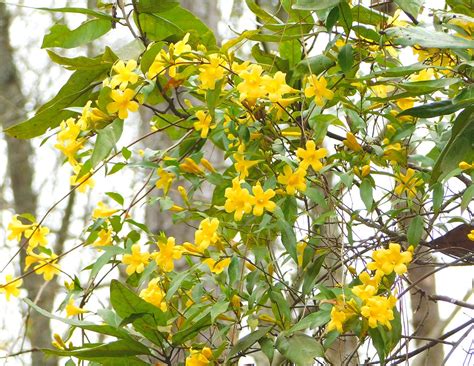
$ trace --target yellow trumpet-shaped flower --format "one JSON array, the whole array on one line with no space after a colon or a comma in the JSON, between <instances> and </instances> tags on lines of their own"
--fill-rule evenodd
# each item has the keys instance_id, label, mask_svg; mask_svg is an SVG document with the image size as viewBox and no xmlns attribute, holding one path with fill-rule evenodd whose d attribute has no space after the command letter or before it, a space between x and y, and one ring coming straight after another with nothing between
<instances>
[{"instance_id":1,"label":"yellow trumpet-shaped flower","mask_svg":"<svg viewBox=\"0 0 474 366\"><path fill-rule=\"evenodd\" d=\"M263 68L259 65L251 64L243 71L239 72L239 77L244 80L237 85L237 89L239 92L241 101L247 99L250 104L254 104L257 99L265 96L266 92L264 85L264 80L262 76Z\"/></svg>"},{"instance_id":2,"label":"yellow trumpet-shaped flower","mask_svg":"<svg viewBox=\"0 0 474 366\"><path fill-rule=\"evenodd\" d=\"M357 141L355 137L351 132L347 132L346 137L346 139L342 141L344 145L351 150L356 151L354 152L362 151L362 147L361 146Z\"/></svg>"},{"instance_id":3,"label":"yellow trumpet-shaped flower","mask_svg":"<svg viewBox=\"0 0 474 366\"><path fill-rule=\"evenodd\" d=\"M96 219L99 218L105 218L109 217L113 215L120 210L116 209L112 209L102 202L99 202L96 209L94 209L92 216L92 217Z\"/></svg>"},{"instance_id":4,"label":"yellow trumpet-shaped flower","mask_svg":"<svg viewBox=\"0 0 474 366\"><path fill-rule=\"evenodd\" d=\"M173 271L174 267L174 260L181 258L183 251L182 246L176 246L174 237L169 237L166 242L167 243L162 242L158 242L159 251L152 254L152 256L158 266L165 272L169 272Z\"/></svg>"},{"instance_id":5,"label":"yellow trumpet-shaped flower","mask_svg":"<svg viewBox=\"0 0 474 366\"><path fill-rule=\"evenodd\" d=\"M9 274L5 276L5 284L0 284L0 293L4 293L6 297L7 301L9 301L11 296L18 297L20 293L20 288L18 288L22 285L23 281L22 279L18 279L14 281L13 282L14 277L10 274Z\"/></svg>"},{"instance_id":6,"label":"yellow trumpet-shaped flower","mask_svg":"<svg viewBox=\"0 0 474 366\"><path fill-rule=\"evenodd\" d=\"M212 355L212 351L209 347L205 347L201 350L196 350L190 349L191 354L186 358L186 361L185 366L206 366L210 364L211 362Z\"/></svg>"},{"instance_id":7,"label":"yellow trumpet-shaped flower","mask_svg":"<svg viewBox=\"0 0 474 366\"><path fill-rule=\"evenodd\" d=\"M160 167L157 171L159 178L156 182L155 185L158 189L163 189L163 190L166 195L176 175Z\"/></svg>"},{"instance_id":8,"label":"yellow trumpet-shaped flower","mask_svg":"<svg viewBox=\"0 0 474 366\"><path fill-rule=\"evenodd\" d=\"M416 196L418 186L423 185L423 179L415 177L415 171L410 168L406 170L406 175L400 172L395 175L395 179L400 182L395 188L394 193L400 196L405 191L410 199Z\"/></svg>"},{"instance_id":9,"label":"yellow trumpet-shaped flower","mask_svg":"<svg viewBox=\"0 0 474 366\"><path fill-rule=\"evenodd\" d=\"M215 85L217 81L221 80L225 75L225 70L224 68L225 60L215 53L209 56L209 62L202 64L199 68L199 72L198 79L201 83L200 88L205 90L209 89L211 90L215 89Z\"/></svg>"},{"instance_id":10,"label":"yellow trumpet-shaped flower","mask_svg":"<svg viewBox=\"0 0 474 366\"><path fill-rule=\"evenodd\" d=\"M110 83L110 87L114 88L119 85L119 89L124 90L128 84L135 84L138 80L138 75L134 72L137 67L137 62L132 59L125 64L123 60L119 60L112 68L116 75L113 76Z\"/></svg>"},{"instance_id":11,"label":"yellow trumpet-shaped flower","mask_svg":"<svg viewBox=\"0 0 474 366\"><path fill-rule=\"evenodd\" d=\"M234 218L236 221L240 221L245 213L250 213L252 210L251 199L251 195L247 189L242 189L239 179L235 178L232 182L232 188L226 188L225 193L226 201L224 206L225 210L229 213L234 212Z\"/></svg>"},{"instance_id":12,"label":"yellow trumpet-shaped flower","mask_svg":"<svg viewBox=\"0 0 474 366\"><path fill-rule=\"evenodd\" d=\"M98 234L98 239L92 244L96 247L101 247L108 246L112 244L112 230L110 229L101 229Z\"/></svg>"},{"instance_id":13,"label":"yellow trumpet-shaped flower","mask_svg":"<svg viewBox=\"0 0 474 366\"><path fill-rule=\"evenodd\" d=\"M284 99L283 96L285 94L290 93L296 90L286 84L286 74L278 70L273 77L266 75L262 77L263 88L267 95L269 100L274 103L280 103Z\"/></svg>"},{"instance_id":14,"label":"yellow trumpet-shaped flower","mask_svg":"<svg viewBox=\"0 0 474 366\"><path fill-rule=\"evenodd\" d=\"M49 240L45 237L50 232L49 228L41 226L40 227L36 224L29 229L25 230L25 237L29 239L29 243L28 244L30 249L32 249L39 245L43 246L43 247L47 245L48 241Z\"/></svg>"},{"instance_id":15,"label":"yellow trumpet-shaped flower","mask_svg":"<svg viewBox=\"0 0 474 366\"><path fill-rule=\"evenodd\" d=\"M251 203L253 206L253 213L255 216L259 216L263 215L264 210L271 212L275 211L276 205L271 199L277 193L272 189L268 189L264 191L259 181L255 186L252 187L252 191L253 195L251 198Z\"/></svg>"},{"instance_id":16,"label":"yellow trumpet-shaped flower","mask_svg":"<svg viewBox=\"0 0 474 366\"><path fill-rule=\"evenodd\" d=\"M195 244L199 249L201 251L205 250L210 245L214 245L218 242L219 238L217 231L219 224L219 220L216 218L207 218L202 220L199 226L199 228L195 233Z\"/></svg>"},{"instance_id":17,"label":"yellow trumpet-shaped flower","mask_svg":"<svg viewBox=\"0 0 474 366\"><path fill-rule=\"evenodd\" d=\"M306 190L306 170L300 167L294 171L292 169L289 165L286 165L283 170L283 174L278 175L278 182L286 186L286 192L291 195L295 194L296 190L303 192Z\"/></svg>"},{"instance_id":18,"label":"yellow trumpet-shaped flower","mask_svg":"<svg viewBox=\"0 0 474 366\"><path fill-rule=\"evenodd\" d=\"M227 258L217 261L211 258L208 258L202 261L208 266L212 273L219 274L226 268L228 267L231 261L231 258Z\"/></svg>"},{"instance_id":19,"label":"yellow trumpet-shaped flower","mask_svg":"<svg viewBox=\"0 0 474 366\"><path fill-rule=\"evenodd\" d=\"M393 308L395 305L397 299L392 296L386 298L382 296L374 296L367 299L364 306L363 305L361 309L361 313L368 321L369 327L376 328L378 324L385 326L389 329L393 329L392 328L390 321L394 319Z\"/></svg>"},{"instance_id":20,"label":"yellow trumpet-shaped flower","mask_svg":"<svg viewBox=\"0 0 474 366\"><path fill-rule=\"evenodd\" d=\"M147 302L150 303L159 308L164 312L168 311L167 310L167 305L165 301L165 293L160 286L159 282L159 278L154 278L149 282L147 287L140 292L139 296Z\"/></svg>"},{"instance_id":21,"label":"yellow trumpet-shaped flower","mask_svg":"<svg viewBox=\"0 0 474 366\"><path fill-rule=\"evenodd\" d=\"M319 78L315 75L310 75L307 80L307 84L304 93L307 98L315 97L314 98L317 105L322 107L327 100L332 100L334 96L333 92L327 88L327 80L323 76Z\"/></svg>"},{"instance_id":22,"label":"yellow trumpet-shaped flower","mask_svg":"<svg viewBox=\"0 0 474 366\"><path fill-rule=\"evenodd\" d=\"M108 103L106 108L108 113L118 113L118 117L121 119L126 119L128 116L128 112L135 112L139 109L139 104L135 101L131 100L135 97L135 91L128 88L124 90L112 90L110 96L113 102Z\"/></svg>"},{"instance_id":23,"label":"yellow trumpet-shaped flower","mask_svg":"<svg viewBox=\"0 0 474 366\"><path fill-rule=\"evenodd\" d=\"M195 115L198 119L198 121L193 124L194 127L196 131L201 131L200 135L202 139L203 138L205 138L209 135L209 130L213 129L217 126L215 124L211 124L212 120L212 116L206 112L202 110L198 110Z\"/></svg>"},{"instance_id":24,"label":"yellow trumpet-shaped flower","mask_svg":"<svg viewBox=\"0 0 474 366\"><path fill-rule=\"evenodd\" d=\"M314 141L306 141L306 149L298 148L296 153L297 157L301 159L300 166L301 168L306 169L310 166L317 172L323 168L323 165L320 160L327 156L327 150L324 148L315 149L316 145Z\"/></svg>"},{"instance_id":25,"label":"yellow trumpet-shaped flower","mask_svg":"<svg viewBox=\"0 0 474 366\"><path fill-rule=\"evenodd\" d=\"M18 215L14 215L9 223L7 228L10 232L8 236L8 240L15 240L20 241L21 237L24 232L34 226L32 225L34 224L24 224L18 219Z\"/></svg>"},{"instance_id":26,"label":"yellow trumpet-shaped flower","mask_svg":"<svg viewBox=\"0 0 474 366\"><path fill-rule=\"evenodd\" d=\"M141 273L144 271L145 267L148 263L150 258L150 253L146 252L141 252L140 244L136 244L132 245L131 250L131 254L124 254L122 259L122 263L128 265L126 269L126 273L130 276L134 273Z\"/></svg>"},{"instance_id":27,"label":"yellow trumpet-shaped flower","mask_svg":"<svg viewBox=\"0 0 474 366\"><path fill-rule=\"evenodd\" d=\"M25 272L33 264L37 263L34 268L35 273L39 275L43 275L44 280L48 281L52 280L54 276L60 273L60 267L58 263L58 257L56 254L52 253L49 255L42 253L38 255L29 250L25 259Z\"/></svg>"},{"instance_id":28,"label":"yellow trumpet-shaped flower","mask_svg":"<svg viewBox=\"0 0 474 366\"><path fill-rule=\"evenodd\" d=\"M88 311L75 305L74 301L75 300L71 298L65 307L66 315L68 317L73 317L82 314L87 313Z\"/></svg>"},{"instance_id":29,"label":"yellow trumpet-shaped flower","mask_svg":"<svg viewBox=\"0 0 474 366\"><path fill-rule=\"evenodd\" d=\"M374 261L368 264L367 267L370 270L375 270L379 276L384 275L382 274L388 275L395 271L399 276L407 271L407 264L411 262L412 258L412 252L408 251L401 252L401 246L396 243L390 243L388 249L383 249L377 250L372 253L372 257Z\"/></svg>"}]
</instances>

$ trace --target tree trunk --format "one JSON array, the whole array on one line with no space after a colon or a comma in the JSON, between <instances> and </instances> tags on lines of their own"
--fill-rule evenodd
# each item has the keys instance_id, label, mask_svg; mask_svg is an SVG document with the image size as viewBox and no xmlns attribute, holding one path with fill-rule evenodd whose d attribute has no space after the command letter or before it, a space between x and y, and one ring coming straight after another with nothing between
<instances>
[{"instance_id":1,"label":"tree trunk","mask_svg":"<svg viewBox=\"0 0 474 366\"><path fill-rule=\"evenodd\" d=\"M9 17L5 4L0 3L0 57L1 61L0 66L0 114L0 124L5 127L20 121L24 116L24 99L21 89L21 84L17 74L13 58L13 51L10 46L9 33ZM13 139L6 135L8 163L8 173L13 193L15 213L27 213L35 214L37 205L36 195L32 187L32 182L34 173L31 161L33 151L30 141ZM33 300L37 299L37 305L48 311L52 309L56 287L55 283L51 282L45 285L42 277L35 275L24 278L24 287L28 292L28 297ZM51 343L51 333L49 319L32 311L28 320L26 334L33 348L40 348L49 347ZM46 359L41 352L34 352L32 356L32 366L56 366L58 360L54 357ZM20 266L24 268L25 251L23 249L20 255Z\"/></svg>"}]
</instances>

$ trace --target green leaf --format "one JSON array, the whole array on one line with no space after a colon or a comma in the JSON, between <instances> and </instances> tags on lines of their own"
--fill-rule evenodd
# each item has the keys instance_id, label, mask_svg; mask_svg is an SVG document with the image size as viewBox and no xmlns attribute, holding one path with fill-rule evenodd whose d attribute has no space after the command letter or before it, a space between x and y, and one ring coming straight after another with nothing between
<instances>
[{"instance_id":1,"label":"green leaf","mask_svg":"<svg viewBox=\"0 0 474 366\"><path fill-rule=\"evenodd\" d=\"M325 210L328 208L327 201L326 197L320 189L310 187L306 189L304 193L313 203L317 204L319 208L321 208Z\"/></svg>"},{"instance_id":2,"label":"green leaf","mask_svg":"<svg viewBox=\"0 0 474 366\"><path fill-rule=\"evenodd\" d=\"M112 150L116 145L121 136L123 129L123 120L117 119L109 125L102 129L98 131L96 142L94 148L91 159L91 167L93 168L97 166L100 162L107 158Z\"/></svg>"},{"instance_id":3,"label":"green leaf","mask_svg":"<svg viewBox=\"0 0 474 366\"><path fill-rule=\"evenodd\" d=\"M354 24L355 23L361 23L375 26L387 20L387 16L380 12L375 10L370 9L361 5L354 5L351 9Z\"/></svg>"},{"instance_id":4,"label":"green leaf","mask_svg":"<svg viewBox=\"0 0 474 366\"><path fill-rule=\"evenodd\" d=\"M296 40L289 40L285 41L279 43L279 48L280 56L284 59L288 61L289 66L290 70L298 63L301 61L302 55L301 43Z\"/></svg>"},{"instance_id":5,"label":"green leaf","mask_svg":"<svg viewBox=\"0 0 474 366\"><path fill-rule=\"evenodd\" d=\"M474 5L472 1L473 0L446 0L446 3L451 7L454 12L464 14L469 16L473 16L472 15L474 11Z\"/></svg>"},{"instance_id":6,"label":"green leaf","mask_svg":"<svg viewBox=\"0 0 474 366\"><path fill-rule=\"evenodd\" d=\"M148 38L155 41L160 41L168 38L172 36L173 41L177 41L183 38L186 33L190 33L190 42L194 44L202 43L209 49L216 48L216 40L212 31L199 19L190 12L184 9L180 6L177 6L167 11L152 14L146 13L139 14L139 18L142 29Z\"/></svg>"},{"instance_id":7,"label":"green leaf","mask_svg":"<svg viewBox=\"0 0 474 366\"><path fill-rule=\"evenodd\" d=\"M335 7L336 6L342 1L340 0L296 0L296 2L292 7L293 9L300 10L322 10Z\"/></svg>"},{"instance_id":8,"label":"green leaf","mask_svg":"<svg viewBox=\"0 0 474 366\"><path fill-rule=\"evenodd\" d=\"M262 352L266 355L271 365L274 355L274 344L273 340L267 337L264 337L259 340L259 343L261 347Z\"/></svg>"},{"instance_id":9,"label":"green leaf","mask_svg":"<svg viewBox=\"0 0 474 366\"><path fill-rule=\"evenodd\" d=\"M110 299L113 308L120 317L124 319L137 314L148 314L153 315L156 322L160 325L166 325L166 316L160 309L142 299L123 284L116 280L112 280L110 287Z\"/></svg>"},{"instance_id":10,"label":"green leaf","mask_svg":"<svg viewBox=\"0 0 474 366\"><path fill-rule=\"evenodd\" d=\"M292 227L287 222L283 220L279 220L278 223L279 228L280 226L281 234L281 240L283 245L290 256L297 264L296 240L296 236L294 232Z\"/></svg>"},{"instance_id":11,"label":"green leaf","mask_svg":"<svg viewBox=\"0 0 474 366\"><path fill-rule=\"evenodd\" d=\"M406 13L407 13L412 16L416 19L419 13L424 2L424 0L394 0L395 3Z\"/></svg>"},{"instance_id":12,"label":"green leaf","mask_svg":"<svg viewBox=\"0 0 474 366\"><path fill-rule=\"evenodd\" d=\"M234 356L239 354L243 354L251 347L269 332L271 328L269 327L263 327L239 339L235 345L233 346L228 355L228 359L230 359Z\"/></svg>"},{"instance_id":13,"label":"green leaf","mask_svg":"<svg viewBox=\"0 0 474 366\"><path fill-rule=\"evenodd\" d=\"M227 311L229 304L229 302L227 301L221 300L213 305L211 308L210 314L211 316L211 322L214 322L217 317L218 316L223 313Z\"/></svg>"},{"instance_id":14,"label":"green leaf","mask_svg":"<svg viewBox=\"0 0 474 366\"><path fill-rule=\"evenodd\" d=\"M341 68L344 73L348 73L351 69L353 64L353 53L352 46L349 44L345 44L341 49L338 55L338 62Z\"/></svg>"},{"instance_id":15,"label":"green leaf","mask_svg":"<svg viewBox=\"0 0 474 366\"><path fill-rule=\"evenodd\" d=\"M107 47L104 54L98 56L93 58L86 57L82 56L70 58L62 56L48 49L47 52L51 60L57 64L61 65L70 70L88 69L110 69L113 65L113 63L117 60L117 56Z\"/></svg>"},{"instance_id":16,"label":"green leaf","mask_svg":"<svg viewBox=\"0 0 474 366\"><path fill-rule=\"evenodd\" d=\"M325 25L328 32L332 30L333 26L336 24L339 19L339 7L334 7L329 13L326 19Z\"/></svg>"},{"instance_id":17,"label":"green leaf","mask_svg":"<svg viewBox=\"0 0 474 366\"><path fill-rule=\"evenodd\" d=\"M433 187L433 211L438 212L443 202L444 196L444 188L442 184L438 182L439 183L434 184Z\"/></svg>"},{"instance_id":18,"label":"green leaf","mask_svg":"<svg viewBox=\"0 0 474 366\"><path fill-rule=\"evenodd\" d=\"M467 208L472 201L473 201L474 195L474 185L470 185L465 191L463 194L461 202L461 210L462 212L467 209Z\"/></svg>"},{"instance_id":19,"label":"green leaf","mask_svg":"<svg viewBox=\"0 0 474 366\"><path fill-rule=\"evenodd\" d=\"M124 203L124 200L123 196L118 193L114 192L106 192L105 194L121 205L125 204Z\"/></svg>"},{"instance_id":20,"label":"green leaf","mask_svg":"<svg viewBox=\"0 0 474 366\"><path fill-rule=\"evenodd\" d=\"M363 179L360 185L360 196L365 206L368 211L372 211L371 210L373 203L373 190L372 183L370 179L366 178L367 179Z\"/></svg>"},{"instance_id":21,"label":"green leaf","mask_svg":"<svg viewBox=\"0 0 474 366\"><path fill-rule=\"evenodd\" d=\"M281 319L282 323L291 319L291 312L288 301L284 298L280 291L275 290L277 289L273 289L269 291L269 296L271 300L273 313L276 319Z\"/></svg>"},{"instance_id":22,"label":"green leaf","mask_svg":"<svg viewBox=\"0 0 474 366\"><path fill-rule=\"evenodd\" d=\"M120 340L109 343L96 345L88 345L88 347L70 350L44 350L44 352L58 355L71 356L81 359L88 360L94 360L98 362L111 358L116 361L124 357L128 357L138 355L149 355L151 354L148 347L132 339Z\"/></svg>"},{"instance_id":23,"label":"green leaf","mask_svg":"<svg viewBox=\"0 0 474 366\"><path fill-rule=\"evenodd\" d=\"M339 13L340 11L339 19L339 23L344 29L346 33L350 33L349 32L352 26L352 22L353 22L351 9L347 2L340 2L339 5Z\"/></svg>"},{"instance_id":24,"label":"green leaf","mask_svg":"<svg viewBox=\"0 0 474 366\"><path fill-rule=\"evenodd\" d=\"M303 333L297 333L288 337L281 335L277 338L276 347L281 354L288 360L292 362L297 366L310 366L314 364L314 358L324 356L324 349L322 345L313 338Z\"/></svg>"},{"instance_id":25,"label":"green leaf","mask_svg":"<svg viewBox=\"0 0 474 366\"><path fill-rule=\"evenodd\" d=\"M335 62L326 56L322 55L319 55L307 58L298 63L295 68L295 72L297 75L312 74L318 75L335 65Z\"/></svg>"},{"instance_id":26,"label":"green leaf","mask_svg":"<svg viewBox=\"0 0 474 366\"><path fill-rule=\"evenodd\" d=\"M404 83L398 83L397 85L404 89L408 92L418 94L424 94L431 93L438 90L442 89L458 82L459 82L459 79L453 78L447 78L443 79L431 80L424 81L420 81Z\"/></svg>"},{"instance_id":27,"label":"green leaf","mask_svg":"<svg viewBox=\"0 0 474 366\"><path fill-rule=\"evenodd\" d=\"M368 333L370 337L380 359L381 364L383 365L385 364L386 352L385 353L386 346L383 338L378 328L368 328Z\"/></svg>"},{"instance_id":28,"label":"green leaf","mask_svg":"<svg viewBox=\"0 0 474 366\"><path fill-rule=\"evenodd\" d=\"M301 320L288 330L289 335L294 332L319 327L324 325L329 321L331 317L330 315L330 311L320 310L310 314Z\"/></svg>"},{"instance_id":29,"label":"green leaf","mask_svg":"<svg viewBox=\"0 0 474 366\"><path fill-rule=\"evenodd\" d=\"M9 136L17 138L30 138L42 135L48 128L55 128L64 120L77 114L76 112L66 111L65 108L73 106L84 106L89 98L90 93L94 85L90 84L97 79L101 80L106 76L106 71L110 68L106 67L104 69L92 70L79 70L74 72L55 97L45 104L37 111L36 115L28 120L7 128L5 131Z\"/></svg>"},{"instance_id":30,"label":"green leaf","mask_svg":"<svg viewBox=\"0 0 474 366\"><path fill-rule=\"evenodd\" d=\"M326 255L324 254L313 259L312 263L308 265L305 271L303 281L302 291L305 295L310 293L314 289L315 281L316 283L316 278L320 271L324 262Z\"/></svg>"},{"instance_id":31,"label":"green leaf","mask_svg":"<svg viewBox=\"0 0 474 366\"><path fill-rule=\"evenodd\" d=\"M434 30L420 27L414 27L408 26L406 27L390 27L385 31L388 36L392 38L393 42L398 45L407 46L412 46L416 45L427 48L434 48L467 49L474 48L474 41L451 35L443 32L439 32Z\"/></svg>"},{"instance_id":32,"label":"green leaf","mask_svg":"<svg viewBox=\"0 0 474 366\"><path fill-rule=\"evenodd\" d=\"M65 25L61 24L57 24L51 27L49 33L45 35L42 45L42 48L56 47L65 48L73 48L87 44L107 33L111 28L112 24L109 20L97 19L93 19L85 22L75 29L71 30Z\"/></svg>"},{"instance_id":33,"label":"green leaf","mask_svg":"<svg viewBox=\"0 0 474 366\"><path fill-rule=\"evenodd\" d=\"M272 15L266 11L257 4L255 0L245 0L245 2L250 10L259 18L262 23L277 23L281 22L278 18Z\"/></svg>"},{"instance_id":34,"label":"green leaf","mask_svg":"<svg viewBox=\"0 0 474 366\"><path fill-rule=\"evenodd\" d=\"M157 13L169 10L179 5L179 2L175 0L158 0L160 1L152 0L141 0L135 5L137 5L137 9L139 13L145 12L146 13L153 13L157 12Z\"/></svg>"},{"instance_id":35,"label":"green leaf","mask_svg":"<svg viewBox=\"0 0 474 366\"><path fill-rule=\"evenodd\" d=\"M459 114L455 121L451 132L451 136L448 142L440 154L432 172L430 183L433 184L444 177L450 172L458 167L459 162L464 161L470 161L474 160L474 107L469 107Z\"/></svg>"},{"instance_id":36,"label":"green leaf","mask_svg":"<svg viewBox=\"0 0 474 366\"><path fill-rule=\"evenodd\" d=\"M270 53L265 52L260 48L259 44L255 44L252 48L251 52L256 61L264 66L265 65L271 73L278 71L288 72L288 66L289 65L288 61Z\"/></svg>"},{"instance_id":37,"label":"green leaf","mask_svg":"<svg viewBox=\"0 0 474 366\"><path fill-rule=\"evenodd\" d=\"M90 277L92 278L96 276L103 267L104 266L109 262L111 258L124 252L124 248L117 246L111 246L109 247L104 247L104 253L97 259L95 261L91 269L91 272Z\"/></svg>"},{"instance_id":38,"label":"green leaf","mask_svg":"<svg viewBox=\"0 0 474 366\"><path fill-rule=\"evenodd\" d=\"M424 221L422 217L421 216L418 216L414 217L409 225L407 232L407 240L409 245L413 245L415 247L418 245L423 235L424 231Z\"/></svg>"},{"instance_id":39,"label":"green leaf","mask_svg":"<svg viewBox=\"0 0 474 366\"><path fill-rule=\"evenodd\" d=\"M467 105L463 103L454 104L452 100L446 100L444 101L436 102L422 105L407 109L397 115L399 116L403 116L407 115L422 118L431 118L443 115L451 114L465 107Z\"/></svg>"}]
</instances>

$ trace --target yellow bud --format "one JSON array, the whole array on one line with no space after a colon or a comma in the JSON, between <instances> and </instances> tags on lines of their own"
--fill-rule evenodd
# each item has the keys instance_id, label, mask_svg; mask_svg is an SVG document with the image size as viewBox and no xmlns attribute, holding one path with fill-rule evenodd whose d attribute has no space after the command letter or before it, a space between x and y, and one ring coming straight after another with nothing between
<instances>
[{"instance_id":1,"label":"yellow bud","mask_svg":"<svg viewBox=\"0 0 474 366\"><path fill-rule=\"evenodd\" d=\"M190 205L188 196L186 190L182 185L178 186L178 190L182 198L186 205Z\"/></svg>"},{"instance_id":2,"label":"yellow bud","mask_svg":"<svg viewBox=\"0 0 474 366\"><path fill-rule=\"evenodd\" d=\"M371 170L370 165L364 165L362 168L361 174L363 178L364 177L368 175L369 175Z\"/></svg>"},{"instance_id":3,"label":"yellow bud","mask_svg":"<svg viewBox=\"0 0 474 366\"><path fill-rule=\"evenodd\" d=\"M272 276L274 272L274 267L273 263L269 263L267 267L267 270L270 276Z\"/></svg>"},{"instance_id":4,"label":"yellow bud","mask_svg":"<svg viewBox=\"0 0 474 366\"><path fill-rule=\"evenodd\" d=\"M200 162L204 167L206 169L210 172L215 173L216 171L212 164L206 159L204 158L202 158Z\"/></svg>"},{"instance_id":5,"label":"yellow bud","mask_svg":"<svg viewBox=\"0 0 474 366\"><path fill-rule=\"evenodd\" d=\"M237 309L239 309L241 305L241 300L239 296L234 294L231 299L232 306Z\"/></svg>"},{"instance_id":6,"label":"yellow bud","mask_svg":"<svg viewBox=\"0 0 474 366\"><path fill-rule=\"evenodd\" d=\"M256 269L256 267L252 264L248 262L245 262L245 264L246 268L250 270L251 271L257 270Z\"/></svg>"},{"instance_id":7,"label":"yellow bud","mask_svg":"<svg viewBox=\"0 0 474 366\"><path fill-rule=\"evenodd\" d=\"M54 339L53 346L55 342L59 347L56 348L65 349L66 347L66 346L60 335L56 333L54 333L53 336Z\"/></svg>"},{"instance_id":8,"label":"yellow bud","mask_svg":"<svg viewBox=\"0 0 474 366\"><path fill-rule=\"evenodd\" d=\"M467 170L472 168L473 166L470 164L464 161L463 161L459 163L459 168L463 170Z\"/></svg>"},{"instance_id":9,"label":"yellow bud","mask_svg":"<svg viewBox=\"0 0 474 366\"><path fill-rule=\"evenodd\" d=\"M349 266L348 269L348 270L351 274L356 275L357 271L356 270L353 266Z\"/></svg>"},{"instance_id":10,"label":"yellow bud","mask_svg":"<svg viewBox=\"0 0 474 366\"><path fill-rule=\"evenodd\" d=\"M186 210L182 207L177 205L173 205L170 209L170 211L176 212L180 212Z\"/></svg>"}]
</instances>

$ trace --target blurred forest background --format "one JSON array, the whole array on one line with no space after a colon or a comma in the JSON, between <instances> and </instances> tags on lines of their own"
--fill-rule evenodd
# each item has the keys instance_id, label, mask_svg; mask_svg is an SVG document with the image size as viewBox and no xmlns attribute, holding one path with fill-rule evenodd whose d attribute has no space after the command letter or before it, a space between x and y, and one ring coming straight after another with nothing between
<instances>
[{"instance_id":1,"label":"blurred forest background","mask_svg":"<svg viewBox=\"0 0 474 366\"><path fill-rule=\"evenodd\" d=\"M58 85L68 77L68 72L49 61L46 51L40 49L42 38L51 25L62 19L73 25L81 20L73 16L36 10L22 5L53 7L97 7L97 0L77 1L51 1L19 2L15 5L0 3L0 126L4 128L23 120L57 92ZM0 132L0 259L1 269L19 249L6 239L6 226L14 213L29 213L40 216L61 197L68 193L70 172L50 142L43 145L41 140L15 140ZM50 347L53 333L60 333L64 326L29 310L27 306L18 299L14 299L8 303L0 296L0 365L36 365L53 366L65 363L53 358L45 359L39 348ZM421 340L436 337L448 326L455 325L457 318L467 316L460 307L455 308L448 304L438 304L427 300L428 295L448 290L450 296L467 302L472 294L472 276L466 268L451 268L427 277L422 283L422 290L414 292L411 297L411 304L403 304L407 308L411 305L413 314L412 324ZM73 245L96 203L92 198L100 197L103 192L112 191L115 187L105 186L98 177L96 187L91 193L81 194L74 191L51 214L56 254ZM180 0L181 4L193 12L212 28L219 40L228 39L242 30L256 27L259 21L248 10L243 0L230 1ZM41 308L53 311L62 300L58 294L63 280L72 281L64 274L54 281L44 282L40 276L28 276L23 283L28 297L36 301ZM142 214L148 226L155 232L163 230L180 241L188 240L189 231L172 224L169 216L150 206ZM126 30L118 30L112 33L114 39L107 37L82 50L83 54L93 55L107 44L115 50L125 45L127 38ZM68 273L80 273L80 269L90 262L94 253L85 250L81 255L66 258L63 268L68 268ZM421 359L415 365L439 365L444 356L443 346L435 347ZM114 181L120 182L120 191L133 190L145 179L139 175L125 175ZM20 251L20 259L9 264L6 272L19 274L24 266L24 251ZM279 13L279 0L260 0L259 4L272 13ZM148 120L137 115L135 130L129 132L138 136L149 128L143 121ZM424 272L419 274L416 268L411 270L411 278L421 278L431 267L425 267ZM472 338L472 329L468 329L464 342L469 348ZM157 147L168 142L155 138L153 144ZM458 350L461 360L467 355L461 346ZM441 7L439 0L434 0L437 7ZM242 55L249 51L241 48ZM443 261L440 254L436 260ZM384 10L391 10L385 5Z\"/></svg>"}]
</instances>

